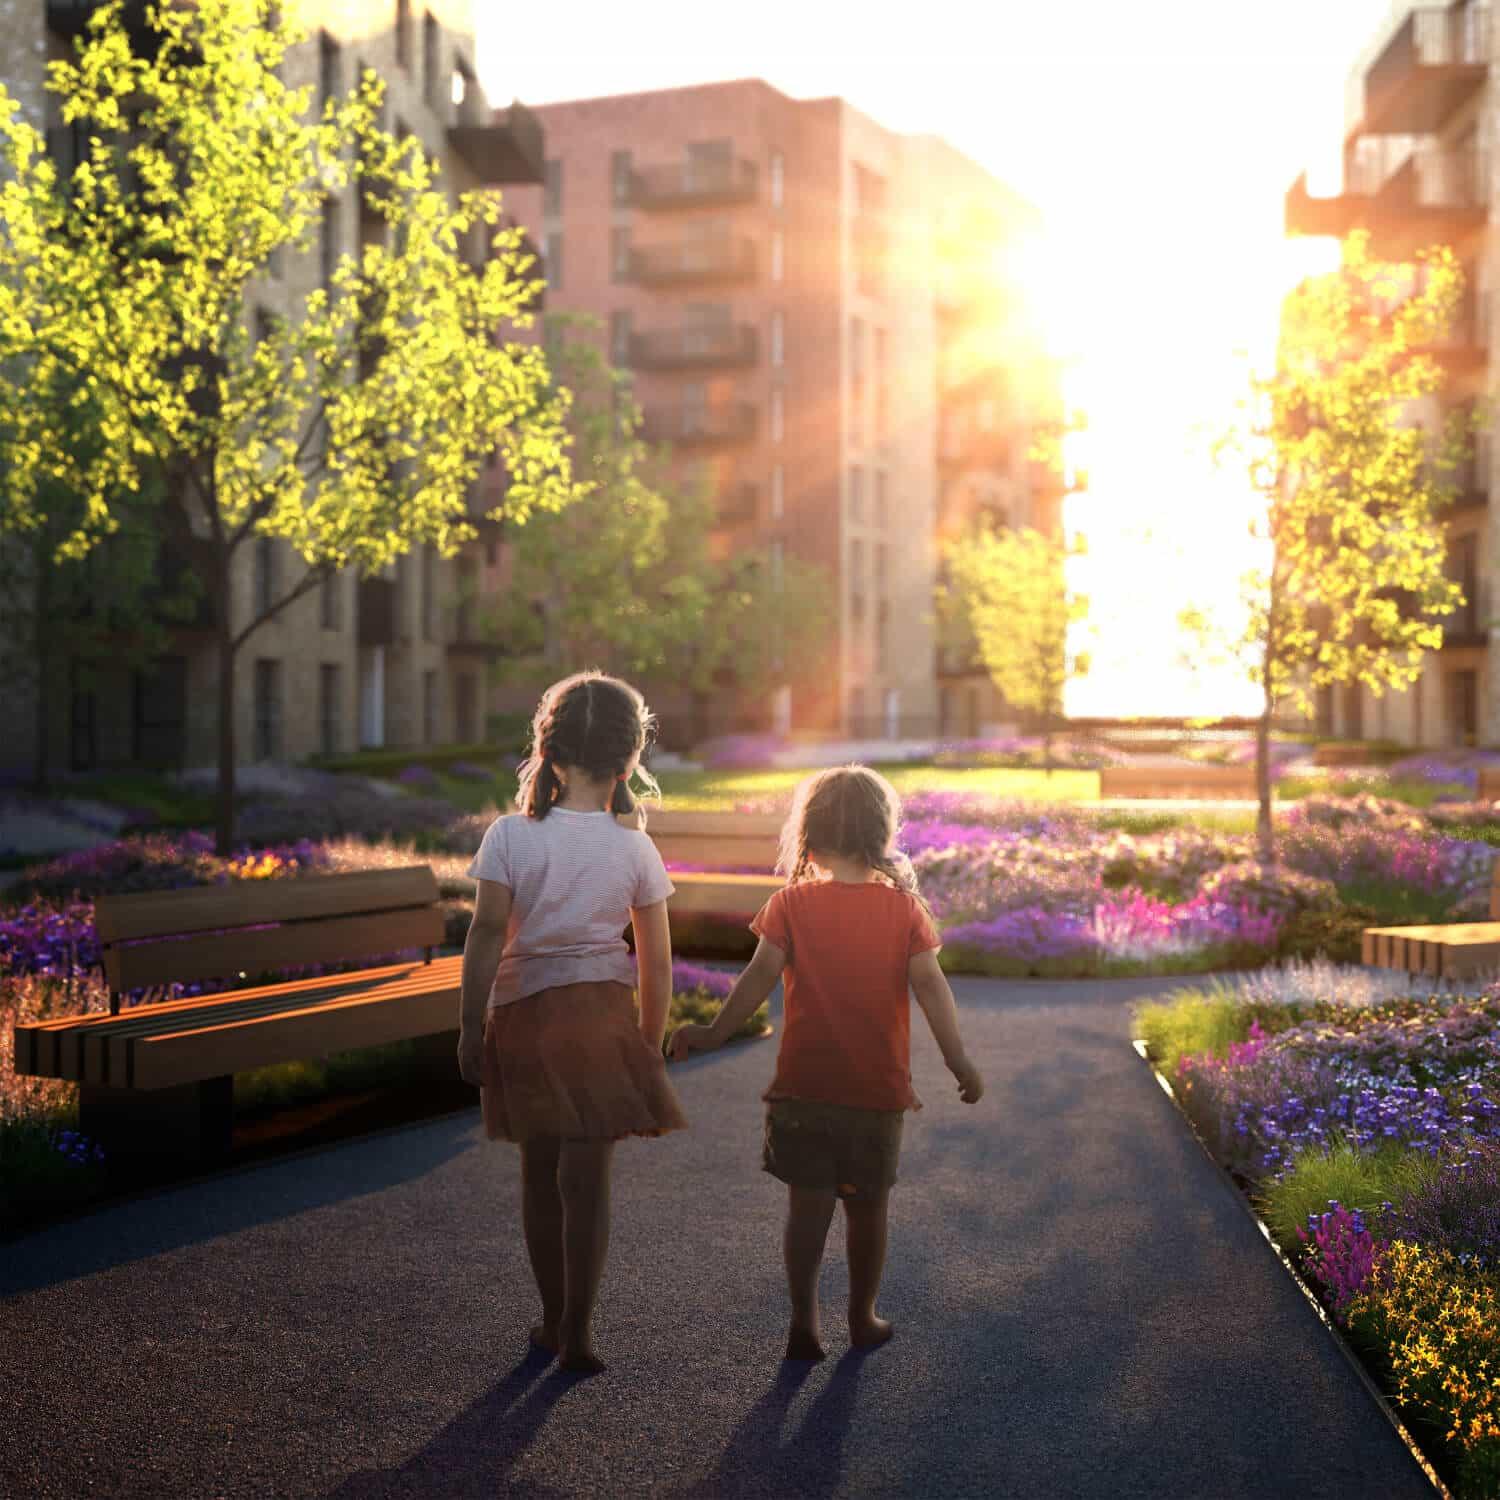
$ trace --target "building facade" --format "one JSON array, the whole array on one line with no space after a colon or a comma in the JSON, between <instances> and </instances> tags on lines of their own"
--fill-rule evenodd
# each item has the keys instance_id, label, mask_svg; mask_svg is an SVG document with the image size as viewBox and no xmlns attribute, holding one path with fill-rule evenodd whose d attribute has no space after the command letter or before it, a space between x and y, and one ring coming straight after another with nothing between
<instances>
[{"instance_id":1,"label":"building facade","mask_svg":"<svg viewBox=\"0 0 1500 1500\"><path fill-rule=\"evenodd\" d=\"M485 730L485 665L469 624L474 596L492 583L499 560L492 527L451 560L419 546L379 578L337 575L260 626L241 651L236 679L236 740L240 762L290 761L369 746L481 741ZM387 0L294 0L309 38L288 52L282 75L290 86L312 85L314 102L350 91L367 67L385 80L385 125L397 133L417 135L455 193L474 187L542 180L543 145L539 122L521 104L494 111L477 82L470 0ZM175 629L168 653L141 671L75 663L71 682L57 692L48 735L54 769L80 770L123 765L196 766L215 762L217 725L217 647L202 625ZM41 88L47 59L66 56L93 5L51 0L0 0L7 49L0 77L63 165L76 158L78 144L61 124L56 97ZM328 199L323 224L306 254L284 256L249 293L252 315L294 316L310 290L329 279L337 260L386 230L351 188ZM231 580L231 618L236 632L296 580L305 565L284 542L259 538L240 548ZM6 737L0 770L30 769L35 733ZM496 504L503 475L493 467L475 489L476 513ZM9 725L35 723L35 704L23 695L4 706Z\"/></svg>"},{"instance_id":2,"label":"building facade","mask_svg":"<svg viewBox=\"0 0 1500 1500\"><path fill-rule=\"evenodd\" d=\"M1352 70L1347 92L1342 187L1333 196L1313 195L1304 173L1287 193L1285 212L1288 232L1342 237L1358 227L1370 231L1372 252L1393 261L1408 261L1426 245L1450 246L1463 271L1466 291L1454 327L1437 353L1446 375L1442 398L1413 418L1436 429L1452 409L1472 410L1489 395L1494 335L1495 239L1489 228L1500 187L1495 175L1494 123L1497 36L1488 5L1462 0L1446 7L1401 6L1371 41ZM1491 612L1500 600L1494 585L1500 564L1491 504L1495 478L1492 417L1478 431L1471 460L1457 479L1458 497L1445 516L1449 573L1461 586L1467 602L1445 622L1443 648L1427 656L1421 677L1408 691L1378 695L1357 685L1322 691L1318 706L1318 726L1326 733L1436 747L1500 743L1500 652L1495 646Z\"/></svg>"},{"instance_id":3,"label":"building facade","mask_svg":"<svg viewBox=\"0 0 1500 1500\"><path fill-rule=\"evenodd\" d=\"M1035 417L1030 350L1001 339L969 366L955 355L970 307L961 277L994 278L994 261L953 266L944 244L961 239L966 212L989 224L997 241L1032 227L1032 210L943 141L893 133L840 99L795 100L756 79L539 106L549 152L544 184L517 189L508 200L546 254L548 308L593 315L612 364L630 372L647 439L670 442L676 467L706 477L718 502L715 547L763 550L777 579L780 559L798 558L826 570L835 620L825 650L786 665L784 681L763 701L722 704L723 727L812 730L876 737L935 734L943 727L933 614L938 548L945 523L978 497L1019 523L1038 505L1025 435ZM666 721L688 717L671 684L650 684L653 704ZM519 688L497 700L509 707L529 707Z\"/></svg>"}]
</instances>

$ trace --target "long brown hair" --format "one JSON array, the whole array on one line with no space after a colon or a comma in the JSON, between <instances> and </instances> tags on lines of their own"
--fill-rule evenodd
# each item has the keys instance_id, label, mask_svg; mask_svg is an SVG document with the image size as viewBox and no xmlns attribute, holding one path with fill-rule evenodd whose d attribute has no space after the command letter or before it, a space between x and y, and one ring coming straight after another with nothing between
<instances>
[{"instance_id":1,"label":"long brown hair","mask_svg":"<svg viewBox=\"0 0 1500 1500\"><path fill-rule=\"evenodd\" d=\"M630 761L653 741L657 722L639 691L624 681L596 671L584 671L554 683L543 694L532 721L530 753L518 769L517 807L529 817L541 820L563 793L555 766L576 768L594 780L616 779L609 810L619 815L634 811L636 800L623 776ZM649 796L660 797L660 789L649 771L639 765L635 772Z\"/></svg>"},{"instance_id":2,"label":"long brown hair","mask_svg":"<svg viewBox=\"0 0 1500 1500\"><path fill-rule=\"evenodd\" d=\"M800 783L794 794L792 809L782 828L776 870L791 884L810 879L810 849L862 860L889 884L914 896L930 912L919 890L910 858L896 846L901 824L900 800L892 785L876 771L857 763L822 770Z\"/></svg>"}]
</instances>

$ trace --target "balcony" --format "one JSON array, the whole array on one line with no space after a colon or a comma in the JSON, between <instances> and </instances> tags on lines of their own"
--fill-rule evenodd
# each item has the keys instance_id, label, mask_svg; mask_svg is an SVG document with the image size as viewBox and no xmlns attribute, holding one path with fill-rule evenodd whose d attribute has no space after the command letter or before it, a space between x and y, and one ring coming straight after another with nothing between
<instances>
[{"instance_id":1,"label":"balcony","mask_svg":"<svg viewBox=\"0 0 1500 1500\"><path fill-rule=\"evenodd\" d=\"M1465 601L1451 614L1442 619L1443 636L1442 649L1452 650L1487 646L1489 637L1489 619L1488 588L1483 582L1476 584L1472 578L1457 578L1465 593Z\"/></svg>"},{"instance_id":2,"label":"balcony","mask_svg":"<svg viewBox=\"0 0 1500 1500\"><path fill-rule=\"evenodd\" d=\"M1487 72L1489 45L1489 12L1470 3L1454 8L1424 7L1411 12L1363 77L1363 114L1359 129L1367 135L1428 135L1437 133L1454 112L1482 88Z\"/></svg>"},{"instance_id":3,"label":"balcony","mask_svg":"<svg viewBox=\"0 0 1500 1500\"><path fill-rule=\"evenodd\" d=\"M758 173L755 163L742 159L707 162L689 159L684 162L643 169L632 173L629 199L633 206L644 210L667 211L754 202L758 194Z\"/></svg>"},{"instance_id":4,"label":"balcony","mask_svg":"<svg viewBox=\"0 0 1500 1500\"><path fill-rule=\"evenodd\" d=\"M449 145L482 183L542 184L545 174L545 149L543 129L539 118L521 103L513 102L508 109L490 111L478 87L468 90L463 101L455 108L456 120L447 130Z\"/></svg>"},{"instance_id":5,"label":"balcony","mask_svg":"<svg viewBox=\"0 0 1500 1500\"><path fill-rule=\"evenodd\" d=\"M730 325L715 327L686 327L648 331L634 336L630 343L629 362L635 369L660 370L741 367L755 364L758 354L758 335L754 325Z\"/></svg>"},{"instance_id":6,"label":"balcony","mask_svg":"<svg viewBox=\"0 0 1500 1500\"><path fill-rule=\"evenodd\" d=\"M754 281L757 272L755 246L748 238L723 238L703 241L686 240L639 248L631 256L631 277L640 284L661 286Z\"/></svg>"},{"instance_id":7,"label":"balcony","mask_svg":"<svg viewBox=\"0 0 1500 1500\"><path fill-rule=\"evenodd\" d=\"M759 514L759 486L748 482L731 486L719 495L716 507L716 520L718 525L726 527L750 525L757 521Z\"/></svg>"},{"instance_id":8,"label":"balcony","mask_svg":"<svg viewBox=\"0 0 1500 1500\"><path fill-rule=\"evenodd\" d=\"M1430 355L1452 373L1481 371L1488 362L1488 331L1480 314L1480 303L1476 290L1471 284L1464 289L1451 326L1446 332L1428 343L1418 347L1418 352Z\"/></svg>"},{"instance_id":9,"label":"balcony","mask_svg":"<svg viewBox=\"0 0 1500 1500\"><path fill-rule=\"evenodd\" d=\"M357 586L357 641L360 646L393 646L396 640L396 585L393 579L375 577L359 579Z\"/></svg>"},{"instance_id":10,"label":"balcony","mask_svg":"<svg viewBox=\"0 0 1500 1500\"><path fill-rule=\"evenodd\" d=\"M757 424L757 409L752 403L727 402L716 406L658 406L645 408L640 432L645 441L671 443L680 447L728 446L749 441L754 437Z\"/></svg>"},{"instance_id":11,"label":"balcony","mask_svg":"<svg viewBox=\"0 0 1500 1500\"><path fill-rule=\"evenodd\" d=\"M1289 233L1343 237L1358 227L1370 230L1373 254L1383 259L1410 260L1418 249L1439 242L1455 247L1484 229L1488 218L1477 153L1426 146L1406 153L1393 170L1385 170L1386 162L1369 156L1349 162L1344 192L1330 198L1313 197L1307 193L1305 173L1297 180L1285 198L1285 227Z\"/></svg>"}]
</instances>

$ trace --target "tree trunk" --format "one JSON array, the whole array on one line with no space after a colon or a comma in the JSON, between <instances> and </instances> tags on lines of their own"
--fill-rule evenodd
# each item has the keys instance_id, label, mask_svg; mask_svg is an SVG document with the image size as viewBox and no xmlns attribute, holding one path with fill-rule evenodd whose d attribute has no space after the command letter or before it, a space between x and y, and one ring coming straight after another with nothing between
<instances>
[{"instance_id":1,"label":"tree trunk","mask_svg":"<svg viewBox=\"0 0 1500 1500\"><path fill-rule=\"evenodd\" d=\"M49 760L53 667L54 652L48 644L51 638L49 627L50 597L47 585L50 575L51 558L43 556L43 546L36 548L38 565L35 584L33 631L36 645L35 661L37 680L33 789L38 796L45 796L50 790Z\"/></svg>"},{"instance_id":2,"label":"tree trunk","mask_svg":"<svg viewBox=\"0 0 1500 1500\"><path fill-rule=\"evenodd\" d=\"M1257 828L1258 856L1263 863L1274 863L1274 844L1271 805L1271 790L1269 746L1272 704L1268 670L1266 675L1263 708L1256 727L1256 781L1258 804Z\"/></svg>"},{"instance_id":3,"label":"tree trunk","mask_svg":"<svg viewBox=\"0 0 1500 1500\"><path fill-rule=\"evenodd\" d=\"M216 851L220 856L228 856L233 850L235 813L235 761L236 753L234 675L236 648L232 637L227 592L221 591L219 607L221 615L218 625L218 754L215 833Z\"/></svg>"},{"instance_id":4,"label":"tree trunk","mask_svg":"<svg viewBox=\"0 0 1500 1500\"><path fill-rule=\"evenodd\" d=\"M1044 711L1043 732L1044 770L1050 781L1054 771L1053 753L1052 749L1054 732L1054 717L1053 712L1050 708Z\"/></svg>"}]
</instances>

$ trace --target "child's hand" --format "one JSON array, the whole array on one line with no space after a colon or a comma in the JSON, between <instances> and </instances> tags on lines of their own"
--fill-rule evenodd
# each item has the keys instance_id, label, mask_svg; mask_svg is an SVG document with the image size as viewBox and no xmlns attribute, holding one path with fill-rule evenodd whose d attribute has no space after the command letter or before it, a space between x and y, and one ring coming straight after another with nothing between
<instances>
[{"instance_id":1,"label":"child's hand","mask_svg":"<svg viewBox=\"0 0 1500 1500\"><path fill-rule=\"evenodd\" d=\"M965 1057L962 1062L952 1069L957 1082L960 1099L967 1104L973 1104L981 1098L984 1092L984 1083L979 1071L972 1062Z\"/></svg>"},{"instance_id":2,"label":"child's hand","mask_svg":"<svg viewBox=\"0 0 1500 1500\"><path fill-rule=\"evenodd\" d=\"M459 1069L463 1080L477 1087L482 1086L484 1081L483 1062L483 1035L464 1028L459 1035L458 1058Z\"/></svg>"},{"instance_id":3,"label":"child's hand","mask_svg":"<svg viewBox=\"0 0 1500 1500\"><path fill-rule=\"evenodd\" d=\"M672 1061L683 1061L695 1050L704 1051L713 1049L717 1044L713 1039L711 1027L699 1024L684 1024L674 1031L668 1043L668 1055Z\"/></svg>"}]
</instances>

